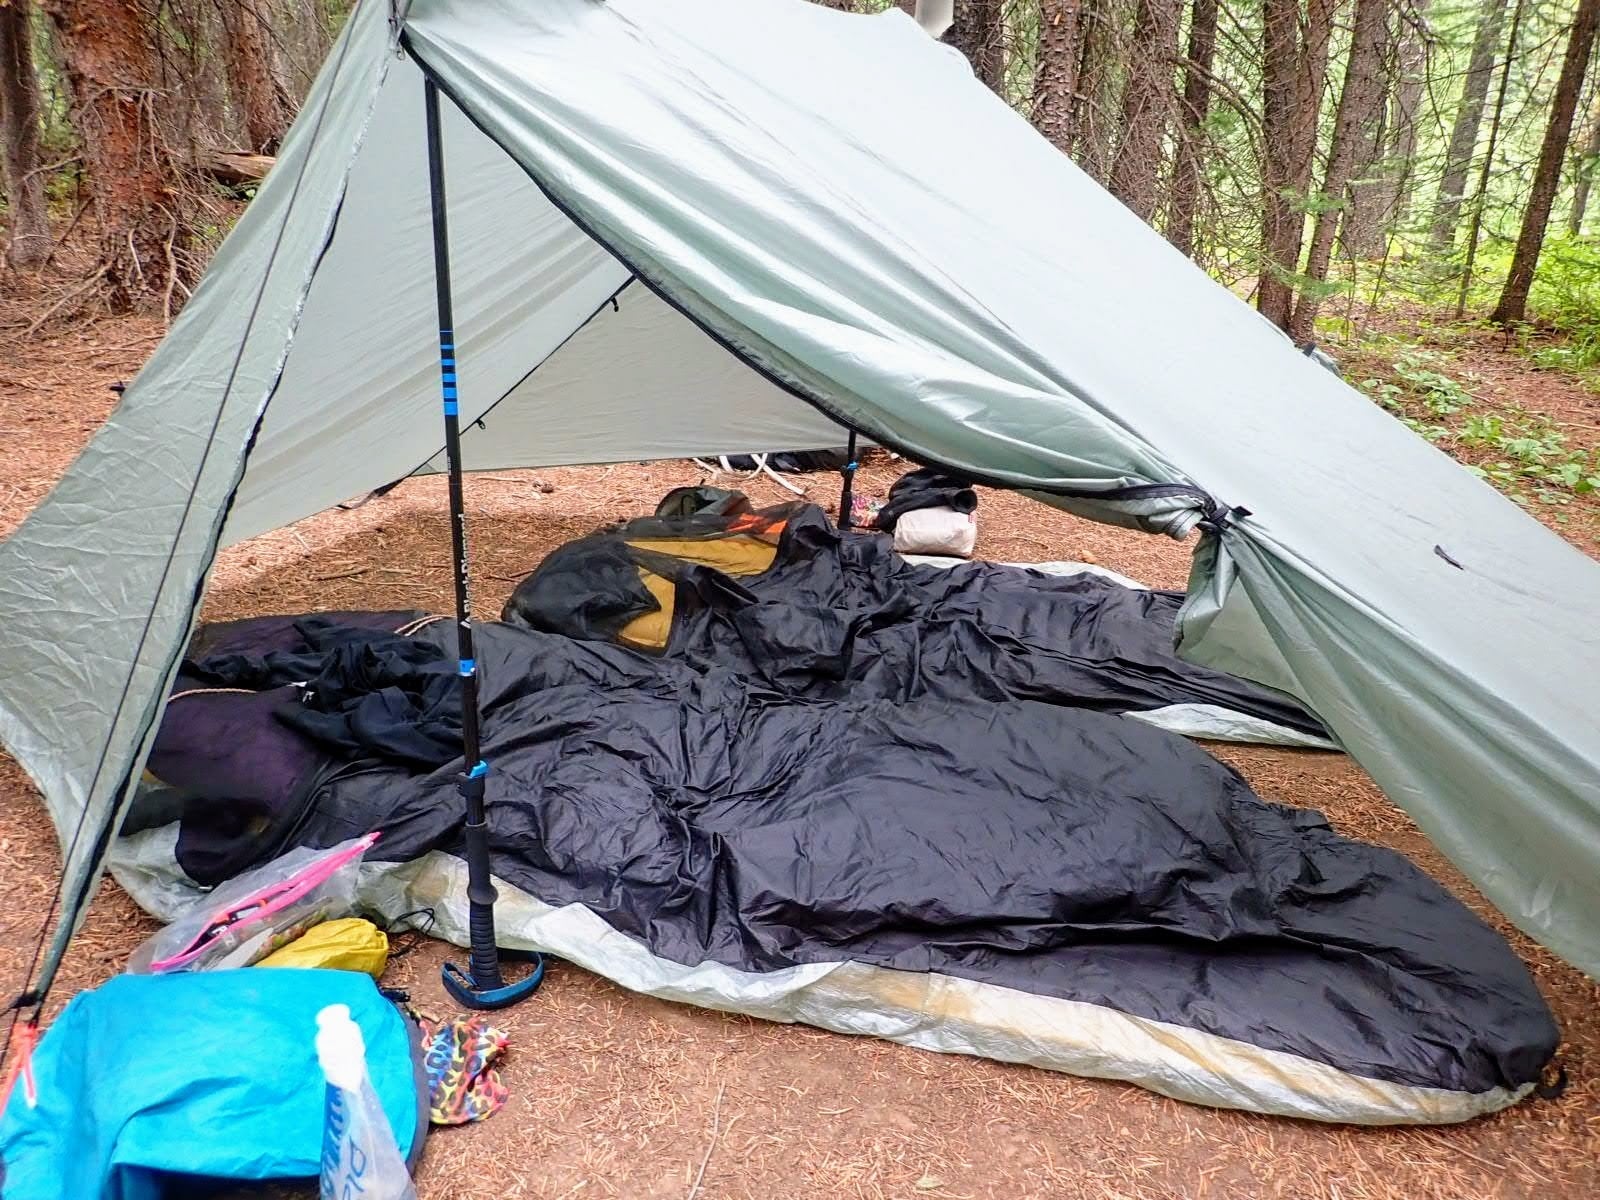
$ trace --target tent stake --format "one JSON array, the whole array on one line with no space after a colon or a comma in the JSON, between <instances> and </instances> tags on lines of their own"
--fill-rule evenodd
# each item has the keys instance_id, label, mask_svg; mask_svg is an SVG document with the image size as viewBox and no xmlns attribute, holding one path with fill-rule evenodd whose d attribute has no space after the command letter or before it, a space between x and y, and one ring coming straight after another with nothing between
<instances>
[{"instance_id":1,"label":"tent stake","mask_svg":"<svg viewBox=\"0 0 1600 1200\"><path fill-rule=\"evenodd\" d=\"M425 82L426 133L438 315L441 381L444 417L462 715L463 769L456 782L465 806L464 844L468 873L470 976L451 962L442 967L443 984L459 1003L475 1009L501 1008L520 1000L537 988L543 976L543 962L536 954L534 972L516 983L506 984L501 974L494 919L495 889L491 880L484 796L488 765L481 755L476 664L471 619L457 391L456 355L438 91L431 79Z\"/></svg>"},{"instance_id":2,"label":"tent stake","mask_svg":"<svg viewBox=\"0 0 1600 1200\"><path fill-rule=\"evenodd\" d=\"M857 466L857 434L852 430L848 433L847 450L847 462L841 470L842 483L837 526L840 530L852 529L853 483Z\"/></svg>"}]
</instances>

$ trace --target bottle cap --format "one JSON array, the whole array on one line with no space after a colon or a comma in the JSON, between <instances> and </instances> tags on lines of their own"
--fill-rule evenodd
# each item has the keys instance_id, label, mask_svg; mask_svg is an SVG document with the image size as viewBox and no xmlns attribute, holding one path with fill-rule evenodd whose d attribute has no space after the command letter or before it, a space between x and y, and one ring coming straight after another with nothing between
<instances>
[{"instance_id":1,"label":"bottle cap","mask_svg":"<svg viewBox=\"0 0 1600 1200\"><path fill-rule=\"evenodd\" d=\"M315 1040L316 1056L328 1082L348 1091L359 1090L366 1068L364 1039L360 1027L351 1017L348 1006L334 1003L319 1011L316 1019L318 1030Z\"/></svg>"}]
</instances>

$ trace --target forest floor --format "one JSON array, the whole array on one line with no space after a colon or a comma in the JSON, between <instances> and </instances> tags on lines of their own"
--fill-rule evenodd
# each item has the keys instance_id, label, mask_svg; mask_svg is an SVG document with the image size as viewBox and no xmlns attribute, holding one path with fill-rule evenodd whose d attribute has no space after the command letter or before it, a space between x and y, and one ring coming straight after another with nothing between
<instances>
[{"instance_id":1,"label":"forest floor","mask_svg":"<svg viewBox=\"0 0 1600 1200\"><path fill-rule=\"evenodd\" d=\"M1559 1100L1532 1100L1464 1126L1433 1129L1340 1128L1187 1106L1135 1088L674 1005L629 993L587 972L558 962L536 998L498 1016L512 1043L503 1071L512 1099L484 1124L434 1132L417 1183L423 1200L519 1197L1060 1197L1064 1198L1319 1197L1437 1200L1600 1196L1600 988L1511 928L1345 756L1236 746L1208 748L1240 768L1266 798L1323 809L1341 832L1402 850L1505 933L1531 966L1565 1033L1561 1056L1572 1082ZM354 511L330 511L224 552L204 606L208 619L336 607L445 609L449 604L447 523L439 480L414 480ZM112 383L129 378L159 339L160 324L139 317L46 328L19 339L37 298L14 293L1 300L0 381L0 535L23 519L113 407ZM702 478L692 463L673 463L478 475L467 480L477 613L495 616L512 585L554 547L609 520L650 511L665 489ZM1428 343L1450 374L1471 380L1472 403L1451 414L1452 431L1470 414L1539 421L1581 447L1600 443L1600 395L1573 377L1535 367L1492 335L1396 316L1390 333L1405 344ZM1003 561L1092 560L1157 586L1183 587L1189 546L1083 522L1014 495L982 494L979 555ZM15 992L31 953L60 858L41 803L17 765L0 755L0 990ZM69 956L55 1002L111 977L155 924L108 880ZM428 941L392 965L385 982L408 988L424 1010L449 1011L437 973L450 948ZM1600 498L1584 494L1529 507L1586 552L1600 558ZM864 470L857 490L882 495L899 465L878 461ZM835 478L802 479L821 504L837 498ZM1445 433L1439 443L1473 462L1480 452ZM1380 373L1378 353L1355 355L1357 373ZM786 498L764 482L748 489L762 503Z\"/></svg>"}]
</instances>

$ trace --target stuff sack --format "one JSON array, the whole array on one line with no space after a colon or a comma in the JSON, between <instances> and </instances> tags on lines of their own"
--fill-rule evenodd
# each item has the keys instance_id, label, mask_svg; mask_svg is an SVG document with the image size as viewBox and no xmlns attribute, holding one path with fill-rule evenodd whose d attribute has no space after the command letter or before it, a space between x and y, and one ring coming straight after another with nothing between
<instances>
[{"instance_id":1,"label":"stuff sack","mask_svg":"<svg viewBox=\"0 0 1600 1200\"><path fill-rule=\"evenodd\" d=\"M972 514L945 507L928 507L905 512L896 522L892 536L895 551L902 554L931 555L971 559L976 541L976 523Z\"/></svg>"},{"instance_id":2,"label":"stuff sack","mask_svg":"<svg viewBox=\"0 0 1600 1200\"><path fill-rule=\"evenodd\" d=\"M414 1161L421 1151L428 1106L417 1027L362 974L323 970L242 970L119 977L75 997L44 1035L32 1060L37 1102L31 1108L19 1086L0 1121L0 1152L5 1200L156 1200L176 1184L317 1177L321 1166L325 1100L324 1078L315 1053L316 1013L330 1004L346 1004L362 1032L369 1075L402 1153Z\"/></svg>"},{"instance_id":3,"label":"stuff sack","mask_svg":"<svg viewBox=\"0 0 1600 1200\"><path fill-rule=\"evenodd\" d=\"M327 921L315 926L298 938L255 963L258 968L322 968L362 972L376 979L381 977L388 964L389 942L385 932L369 921L352 917Z\"/></svg>"}]
</instances>

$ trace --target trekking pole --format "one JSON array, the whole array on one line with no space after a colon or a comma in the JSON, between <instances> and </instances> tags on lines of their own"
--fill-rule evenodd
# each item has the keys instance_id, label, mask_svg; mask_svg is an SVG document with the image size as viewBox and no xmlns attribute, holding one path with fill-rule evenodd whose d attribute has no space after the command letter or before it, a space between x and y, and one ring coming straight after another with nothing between
<instances>
[{"instance_id":1,"label":"trekking pole","mask_svg":"<svg viewBox=\"0 0 1600 1200\"><path fill-rule=\"evenodd\" d=\"M439 332L440 366L444 417L462 715L463 769L456 781L466 812L464 838L468 877L470 975L448 961L442 968L443 983L452 996L466 1007L477 1009L503 1008L531 994L541 983L544 967L540 955L508 952L507 956L536 962L531 975L510 985L502 978L493 911L497 895L491 879L484 796L489 766L481 756L476 663L471 622L457 386L457 360L450 275L442 145L437 87L430 78L425 81L426 133Z\"/></svg>"},{"instance_id":2,"label":"trekking pole","mask_svg":"<svg viewBox=\"0 0 1600 1200\"><path fill-rule=\"evenodd\" d=\"M841 470L841 495L839 509L838 529L843 530L852 529L853 483L858 464L856 460L857 452L857 433L852 429L848 435L846 454L847 462Z\"/></svg>"}]
</instances>

